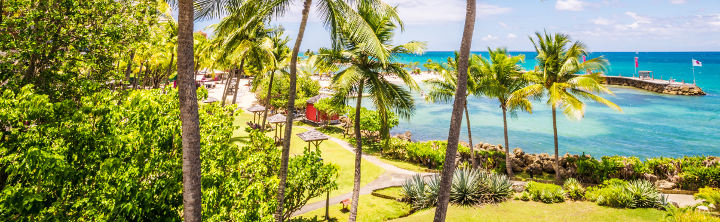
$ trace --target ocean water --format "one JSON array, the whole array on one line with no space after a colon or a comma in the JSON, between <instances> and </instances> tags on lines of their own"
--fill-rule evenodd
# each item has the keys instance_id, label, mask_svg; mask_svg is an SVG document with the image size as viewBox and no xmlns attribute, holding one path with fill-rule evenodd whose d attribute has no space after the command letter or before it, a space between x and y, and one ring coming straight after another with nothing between
<instances>
[{"instance_id":1,"label":"ocean water","mask_svg":"<svg viewBox=\"0 0 720 222\"><path fill-rule=\"evenodd\" d=\"M605 95L624 110L619 112L598 104L589 102L583 120L569 120L559 113L558 120L559 148L561 155L567 152L574 154L588 153L595 156L602 155L631 155L643 158L663 156L674 157L689 155L709 155L720 156L720 52L594 52L589 58L602 56L610 61L609 75L632 75L634 71L634 57L639 57L640 70L654 71L655 77L666 79L671 77L679 81L693 82L692 58L702 61L704 66L695 68L696 83L709 95L700 97L676 96L664 95L633 88L609 86L616 95ZM552 119L550 109L543 101L535 101L532 114L518 113L516 118L508 118L510 148L520 147L528 153L553 152ZM392 129L391 133L412 132L414 140L447 140L452 104L435 104L424 101L419 92L414 92L417 110L410 119L400 121L399 125ZM487 98L469 97L468 104L474 143L483 142L495 144L503 144L502 114L497 101ZM453 52L428 52L421 56L405 56L398 58L402 62L417 62L423 63L429 59L436 61L446 61L447 56L453 56ZM512 55L524 54L527 58L523 66L527 69L532 69L535 65L535 52L511 52ZM467 133L465 121L463 121L461 140L467 141ZM486 56L484 52L474 52Z\"/></svg>"}]
</instances>

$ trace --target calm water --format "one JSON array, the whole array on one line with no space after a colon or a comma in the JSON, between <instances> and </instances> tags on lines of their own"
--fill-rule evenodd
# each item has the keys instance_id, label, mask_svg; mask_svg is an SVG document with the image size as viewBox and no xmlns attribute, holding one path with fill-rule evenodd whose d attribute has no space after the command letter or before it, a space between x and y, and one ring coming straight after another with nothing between
<instances>
[{"instance_id":1,"label":"calm water","mask_svg":"<svg viewBox=\"0 0 720 222\"><path fill-rule=\"evenodd\" d=\"M634 56L640 58L640 70L654 71L656 77L671 78L692 82L691 58L695 58L703 63L704 67L695 69L697 84L709 95L701 97L671 96L658 94L632 88L611 87L616 96L606 96L622 108L624 112L618 112L594 103L589 103L586 110L585 118L581 120L571 120L559 115L558 126L560 153L580 153L584 152L594 155L631 155L643 157L697 155L720 155L720 52L675 52L671 53L655 52L600 52L591 54L591 58L602 55L611 62L610 75L631 75L634 71ZM509 119L509 138L511 147L521 147L527 152L553 152L552 121L549 107L543 102L534 102L534 114L519 113L516 118ZM392 133L411 131L415 140L447 140L450 116L451 104L432 104L424 101L418 92L414 92L417 110L410 120L402 120ZM481 141L497 144L503 143L502 114L496 100L470 97L468 105L470 111L473 139L476 143ZM411 62L418 61L423 63L429 59L436 61L445 61L448 56L453 56L452 52L429 52L422 56L406 56L399 59L403 62ZM535 65L534 52L512 52L513 55L526 54L526 62L523 66L530 70ZM467 140L467 131L463 121L461 140Z\"/></svg>"}]
</instances>

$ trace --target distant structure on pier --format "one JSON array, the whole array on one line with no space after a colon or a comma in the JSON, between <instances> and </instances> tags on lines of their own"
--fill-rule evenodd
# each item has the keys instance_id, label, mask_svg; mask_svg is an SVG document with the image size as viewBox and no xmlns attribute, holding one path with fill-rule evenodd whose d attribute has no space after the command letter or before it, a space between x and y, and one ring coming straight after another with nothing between
<instances>
[{"instance_id":1,"label":"distant structure on pier","mask_svg":"<svg viewBox=\"0 0 720 222\"><path fill-rule=\"evenodd\" d=\"M609 76L605 76L605 83L611 85L629 86L659 93L673 95L701 96L707 94L702 89L694 84L682 82L677 82L672 79L667 80L655 79L653 73L650 71L638 71L639 77Z\"/></svg>"}]
</instances>

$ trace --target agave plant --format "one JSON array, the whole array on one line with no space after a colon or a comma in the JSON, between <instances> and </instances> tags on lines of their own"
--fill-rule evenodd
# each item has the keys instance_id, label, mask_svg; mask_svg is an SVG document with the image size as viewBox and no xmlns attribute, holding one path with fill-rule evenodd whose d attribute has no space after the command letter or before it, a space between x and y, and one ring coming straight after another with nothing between
<instances>
[{"instance_id":1,"label":"agave plant","mask_svg":"<svg viewBox=\"0 0 720 222\"><path fill-rule=\"evenodd\" d=\"M402 192L403 200L408 202L413 203L422 198L422 194L423 196L427 187L425 182L420 175L415 175L410 178L406 180L405 184L403 184L402 188Z\"/></svg>"},{"instance_id":2,"label":"agave plant","mask_svg":"<svg viewBox=\"0 0 720 222\"><path fill-rule=\"evenodd\" d=\"M498 203L507 200L512 194L512 182L507 176L499 174L483 172L482 181L481 183L484 188L485 193L484 196L484 202L489 203Z\"/></svg>"},{"instance_id":3,"label":"agave plant","mask_svg":"<svg viewBox=\"0 0 720 222\"><path fill-rule=\"evenodd\" d=\"M485 186L480 182L484 182L481 173L477 171L470 168L466 168L464 169L459 169L454 172L451 186L450 199L451 202L457 204L466 206L478 204L483 201L483 196L482 194L486 193Z\"/></svg>"},{"instance_id":4,"label":"agave plant","mask_svg":"<svg viewBox=\"0 0 720 222\"><path fill-rule=\"evenodd\" d=\"M574 178L568 178L564 183L563 188L565 191L568 198L574 200L582 200L584 196L585 190L581 183L576 179Z\"/></svg>"},{"instance_id":5,"label":"agave plant","mask_svg":"<svg viewBox=\"0 0 720 222\"><path fill-rule=\"evenodd\" d=\"M640 208L650 208L659 207L661 203L662 197L661 193L657 190L654 184L646 180L636 180L628 182L625 187L630 196L632 196L633 200L633 206Z\"/></svg>"}]
</instances>

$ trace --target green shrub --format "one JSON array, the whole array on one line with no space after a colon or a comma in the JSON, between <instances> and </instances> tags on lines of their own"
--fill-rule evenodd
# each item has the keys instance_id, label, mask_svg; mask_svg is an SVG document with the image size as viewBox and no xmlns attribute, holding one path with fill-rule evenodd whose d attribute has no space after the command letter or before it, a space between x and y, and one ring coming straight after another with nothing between
<instances>
[{"instance_id":1,"label":"green shrub","mask_svg":"<svg viewBox=\"0 0 720 222\"><path fill-rule=\"evenodd\" d=\"M666 205L665 209L667 213L666 216L666 221L669 222L720 222L720 218L715 217L707 213L702 212L698 211L695 207L689 207L679 208L672 205Z\"/></svg>"},{"instance_id":2,"label":"green shrub","mask_svg":"<svg viewBox=\"0 0 720 222\"><path fill-rule=\"evenodd\" d=\"M596 187L592 187L588 188L585 196L587 200L595 202L599 205L621 208L650 208L659 207L665 204L664 197L655 187L651 182L644 180L638 180L627 182L617 179L611 179Z\"/></svg>"},{"instance_id":3,"label":"green shrub","mask_svg":"<svg viewBox=\"0 0 720 222\"><path fill-rule=\"evenodd\" d=\"M563 188L565 191L569 199L576 200L582 200L584 197L585 189L579 181L573 178L568 178L564 183Z\"/></svg>"},{"instance_id":4,"label":"green shrub","mask_svg":"<svg viewBox=\"0 0 720 222\"><path fill-rule=\"evenodd\" d=\"M564 202L565 193L561 187L557 185L553 184L540 183L532 181L526 185L526 192L529 192L530 197L533 201L537 201L545 203L557 203Z\"/></svg>"},{"instance_id":5,"label":"green shrub","mask_svg":"<svg viewBox=\"0 0 720 222\"><path fill-rule=\"evenodd\" d=\"M461 205L475 205L485 203L496 203L504 201L512 195L512 183L506 176L472 169L457 169L454 173L451 187L450 198L450 202ZM435 206L437 199L437 194L440 179L439 175L435 175L426 182L418 175L416 175L406 181L404 185L402 186L403 190L402 194L404 201L411 203L415 209L421 209Z\"/></svg>"},{"instance_id":6,"label":"green shrub","mask_svg":"<svg viewBox=\"0 0 720 222\"><path fill-rule=\"evenodd\" d=\"M444 163L445 153L445 149L448 142L440 141L429 141L425 142L411 143L406 146L406 150L407 160L411 162L421 164L429 168L434 169L440 169Z\"/></svg>"},{"instance_id":7,"label":"green shrub","mask_svg":"<svg viewBox=\"0 0 720 222\"><path fill-rule=\"evenodd\" d=\"M476 170L470 169L456 169L453 175L450 197L450 201L457 204L462 205L474 205L479 203L482 201L483 195L482 197L484 187L480 184L482 179L480 174Z\"/></svg>"},{"instance_id":8,"label":"green shrub","mask_svg":"<svg viewBox=\"0 0 720 222\"><path fill-rule=\"evenodd\" d=\"M699 188L708 186L711 187L720 187L720 167L691 166L683 166L682 171L684 171L680 174L681 180L680 184L681 188L686 189L695 190Z\"/></svg>"},{"instance_id":9,"label":"green shrub","mask_svg":"<svg viewBox=\"0 0 720 222\"><path fill-rule=\"evenodd\" d=\"M700 191L693 196L697 199L703 199L705 205L709 205L711 204L715 207L714 211L720 211L720 189L716 188L709 187L705 187L698 190Z\"/></svg>"},{"instance_id":10,"label":"green shrub","mask_svg":"<svg viewBox=\"0 0 720 222\"><path fill-rule=\"evenodd\" d=\"M645 161L645 166L649 172L657 176L662 179L663 178L667 178L673 175L677 174L678 170L675 163L678 162L672 158L661 157L659 158L650 158Z\"/></svg>"}]
</instances>

